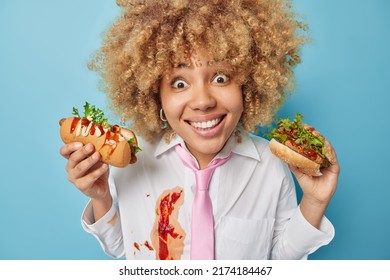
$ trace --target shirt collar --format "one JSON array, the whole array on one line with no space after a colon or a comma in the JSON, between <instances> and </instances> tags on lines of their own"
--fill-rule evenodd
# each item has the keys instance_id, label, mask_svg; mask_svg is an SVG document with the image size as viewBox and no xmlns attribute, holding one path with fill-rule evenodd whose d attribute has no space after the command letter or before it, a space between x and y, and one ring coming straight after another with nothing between
<instances>
[{"instance_id":1,"label":"shirt collar","mask_svg":"<svg viewBox=\"0 0 390 280\"><path fill-rule=\"evenodd\" d=\"M235 133L232 134L226 143L224 147L218 154L215 158L223 158L228 156L231 152L236 154L254 159L260 162L260 154L249 134L242 130L238 130L242 142L238 143ZM183 139L179 136L174 137L168 144L163 136L157 146L155 151L154 156L157 157L166 152L178 144L180 144L183 148L187 150Z\"/></svg>"},{"instance_id":2,"label":"shirt collar","mask_svg":"<svg viewBox=\"0 0 390 280\"><path fill-rule=\"evenodd\" d=\"M160 141L157 146L154 155L155 157L159 157L159 156L178 144L179 144L184 148L186 149L186 147L184 143L184 140L180 137L179 136L173 137L169 143L168 144L166 140L166 136L165 134L161 137Z\"/></svg>"},{"instance_id":3,"label":"shirt collar","mask_svg":"<svg viewBox=\"0 0 390 280\"><path fill-rule=\"evenodd\" d=\"M240 129L236 131L241 138L241 142L238 142L235 133L233 133L231 137L230 137L222 150L220 151L219 156L223 157L227 156L230 152L243 156L251 158L256 160L259 161L261 160L260 154L253 141L249 133L248 133Z\"/></svg>"}]
</instances>

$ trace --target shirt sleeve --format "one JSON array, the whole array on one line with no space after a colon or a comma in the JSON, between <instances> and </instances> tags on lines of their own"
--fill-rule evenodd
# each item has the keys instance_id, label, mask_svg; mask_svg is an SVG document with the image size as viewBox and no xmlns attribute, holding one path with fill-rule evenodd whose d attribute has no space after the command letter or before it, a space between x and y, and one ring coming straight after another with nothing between
<instances>
[{"instance_id":1,"label":"shirt sleeve","mask_svg":"<svg viewBox=\"0 0 390 280\"><path fill-rule=\"evenodd\" d=\"M324 216L319 229L312 226L303 216L298 206L286 225L285 229L272 252L271 259L280 259L297 260L299 259L304 260L308 258L308 255L314 252L321 247L330 243L334 237L335 233L334 227L328 219Z\"/></svg>"},{"instance_id":2,"label":"shirt sleeve","mask_svg":"<svg viewBox=\"0 0 390 280\"><path fill-rule=\"evenodd\" d=\"M335 233L334 227L328 219L324 216L322 219L319 229L314 227L305 219L300 210L299 206L296 202L296 198L295 185L291 176L285 178L279 202L278 209L277 221L275 225L275 234L273 240L271 255L271 259L289 259L287 260L307 259L308 255L314 252L319 248L330 243L334 237Z\"/></svg>"},{"instance_id":3,"label":"shirt sleeve","mask_svg":"<svg viewBox=\"0 0 390 280\"><path fill-rule=\"evenodd\" d=\"M119 212L115 204L113 203L110 209L102 218L97 221L94 220L93 213L93 207L90 201L85 208L82 215L82 226L85 231L93 235L99 242L102 248L106 254L112 257L117 258L123 257L125 253L123 243L123 239L119 214Z\"/></svg>"},{"instance_id":4,"label":"shirt sleeve","mask_svg":"<svg viewBox=\"0 0 390 280\"><path fill-rule=\"evenodd\" d=\"M330 243L334 237L335 233L334 227L328 219L324 216L323 216L319 229L314 227L305 219L300 210L298 206L294 214L291 218L286 229L285 234L285 238L284 242L286 247L291 249L291 251L301 253L303 256L303 258L307 258L307 255L312 253L316 251L317 249Z\"/></svg>"}]
</instances>

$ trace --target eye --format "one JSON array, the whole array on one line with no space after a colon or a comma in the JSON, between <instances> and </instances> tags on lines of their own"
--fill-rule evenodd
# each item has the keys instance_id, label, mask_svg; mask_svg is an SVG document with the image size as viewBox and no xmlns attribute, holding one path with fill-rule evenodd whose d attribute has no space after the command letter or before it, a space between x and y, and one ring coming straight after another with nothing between
<instances>
[{"instance_id":1,"label":"eye","mask_svg":"<svg viewBox=\"0 0 390 280\"><path fill-rule=\"evenodd\" d=\"M213 78L213 81L211 81L215 83L222 84L228 82L230 79L227 75L222 73L220 73L216 74Z\"/></svg>"},{"instance_id":2,"label":"eye","mask_svg":"<svg viewBox=\"0 0 390 280\"><path fill-rule=\"evenodd\" d=\"M175 79L171 84L172 87L177 89L181 89L187 87L188 85L188 83L182 79Z\"/></svg>"}]
</instances>

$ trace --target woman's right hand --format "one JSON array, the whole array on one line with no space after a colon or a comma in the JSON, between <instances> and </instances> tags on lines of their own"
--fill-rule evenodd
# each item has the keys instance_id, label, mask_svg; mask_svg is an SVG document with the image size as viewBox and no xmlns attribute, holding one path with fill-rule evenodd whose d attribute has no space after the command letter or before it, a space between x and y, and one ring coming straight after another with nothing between
<instances>
[{"instance_id":1,"label":"woman's right hand","mask_svg":"<svg viewBox=\"0 0 390 280\"><path fill-rule=\"evenodd\" d=\"M91 143L84 146L79 142L74 142L72 143L66 144L60 149L60 153L64 158L68 159L66 166L66 170L68 174L68 180L72 183L83 193L87 196L96 201L111 200L111 196L109 192L109 187L108 180L109 170L108 165L101 162L101 157L99 153L94 151L94 147Z\"/></svg>"}]
</instances>

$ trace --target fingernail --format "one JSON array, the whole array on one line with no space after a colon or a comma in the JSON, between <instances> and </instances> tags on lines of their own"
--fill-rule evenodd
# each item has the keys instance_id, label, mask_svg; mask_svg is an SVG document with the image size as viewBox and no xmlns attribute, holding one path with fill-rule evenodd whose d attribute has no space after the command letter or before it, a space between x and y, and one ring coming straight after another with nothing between
<instances>
[{"instance_id":1,"label":"fingernail","mask_svg":"<svg viewBox=\"0 0 390 280\"><path fill-rule=\"evenodd\" d=\"M99 158L99 154L100 153L97 152L93 153L92 157L95 161L96 160Z\"/></svg>"},{"instance_id":2,"label":"fingernail","mask_svg":"<svg viewBox=\"0 0 390 280\"><path fill-rule=\"evenodd\" d=\"M76 149L80 149L83 145L83 144L79 142L75 142L74 144L73 142L73 148Z\"/></svg>"},{"instance_id":3,"label":"fingernail","mask_svg":"<svg viewBox=\"0 0 390 280\"><path fill-rule=\"evenodd\" d=\"M88 152L91 152L92 150L92 144L88 144L85 146L85 150Z\"/></svg>"}]
</instances>

